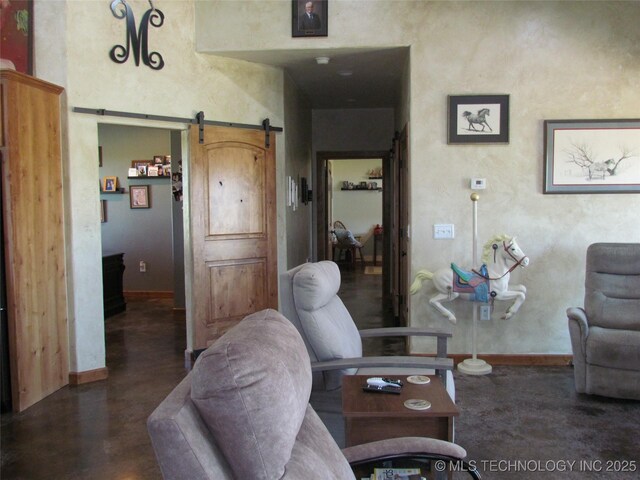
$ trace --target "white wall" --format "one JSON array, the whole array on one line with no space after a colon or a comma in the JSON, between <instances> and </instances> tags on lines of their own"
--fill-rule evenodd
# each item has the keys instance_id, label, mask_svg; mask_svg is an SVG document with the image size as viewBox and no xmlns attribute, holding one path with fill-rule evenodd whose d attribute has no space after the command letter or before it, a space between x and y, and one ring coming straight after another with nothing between
<instances>
[{"instance_id":1,"label":"white wall","mask_svg":"<svg viewBox=\"0 0 640 480\"><path fill-rule=\"evenodd\" d=\"M640 209L640 196L632 194L604 195L544 195L542 191L544 119L639 118L640 104L640 2L510 2L506 1L462 2L363 0L331 1L329 12L329 35L325 38L291 39L289 25L280 19L290 17L290 1L246 1L239 9L234 2L202 2L199 7L198 48L216 51L310 49L329 55L332 48L410 45L410 75L409 112L399 111L396 116L410 121L411 217L411 272L424 268L435 269L454 261L464 265L471 260L471 209L469 179L476 176L488 178L488 189L482 193L479 205L480 239L501 232L517 235L531 262L529 268L516 273L513 278L529 288L528 299L518 315L508 322L497 319L483 324L479 336L479 351L494 353L570 353L565 307L582 303L585 253L588 244L598 241L640 241L637 213ZM457 94L510 94L511 141L508 145L446 145L447 96ZM411 300L411 324L448 325L426 302L431 291L427 286ZM449 351L467 353L470 349L470 320L461 301L454 308L461 313ZM454 223L457 237L450 241L432 240L433 223ZM247 35L246 11L260 12L260 22L250 22L252 35ZM411 345L414 351L431 350L432 346L418 342ZM331 145L330 130L323 130L323 136ZM353 19L358 17L358 29L353 28Z\"/></svg>"}]
</instances>

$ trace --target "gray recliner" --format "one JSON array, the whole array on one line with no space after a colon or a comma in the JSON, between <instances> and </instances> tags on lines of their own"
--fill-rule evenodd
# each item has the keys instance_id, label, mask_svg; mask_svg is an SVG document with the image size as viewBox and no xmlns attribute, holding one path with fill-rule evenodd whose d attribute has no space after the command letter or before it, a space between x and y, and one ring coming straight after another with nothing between
<instances>
[{"instance_id":1,"label":"gray recliner","mask_svg":"<svg viewBox=\"0 0 640 480\"><path fill-rule=\"evenodd\" d=\"M410 437L379 441L340 450L309 403L312 380L309 356L300 335L290 322L275 310L263 310L245 318L201 354L187 377L169 394L148 419L148 428L163 477L167 480L210 480L241 479L264 480L310 480L355 479L351 466L381 459L407 458L428 460L461 461L466 455L464 449L452 443L426 438ZM474 471L468 473L475 478L480 478Z\"/></svg>"},{"instance_id":2,"label":"gray recliner","mask_svg":"<svg viewBox=\"0 0 640 480\"><path fill-rule=\"evenodd\" d=\"M620 398L640 400L640 243L595 243L587 248L584 308L573 307L567 310L569 329L573 352L575 386L577 392Z\"/></svg>"},{"instance_id":3,"label":"gray recliner","mask_svg":"<svg viewBox=\"0 0 640 480\"><path fill-rule=\"evenodd\" d=\"M350 314L337 294L340 287L341 278L338 266L333 261L322 261L315 263L306 263L283 273L280 278L280 310L298 329L304 340L310 356L314 373L314 391L340 389L343 374L383 375L440 374L451 397L455 402L455 390L452 373L453 361L447 357L447 341L451 334L450 330L409 327L383 328L358 330ZM435 357L411 356L387 356L363 357L362 338L376 336L429 336L437 338L437 352Z\"/></svg>"}]
</instances>

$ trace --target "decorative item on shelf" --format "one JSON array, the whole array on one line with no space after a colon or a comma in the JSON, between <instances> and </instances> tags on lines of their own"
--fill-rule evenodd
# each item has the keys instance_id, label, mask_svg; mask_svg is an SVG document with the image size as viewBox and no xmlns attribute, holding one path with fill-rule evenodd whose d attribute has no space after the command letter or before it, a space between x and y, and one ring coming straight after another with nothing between
<instances>
[{"instance_id":1,"label":"decorative item on shelf","mask_svg":"<svg viewBox=\"0 0 640 480\"><path fill-rule=\"evenodd\" d=\"M109 193L113 193L117 191L117 186L118 180L117 176L107 176L103 178L102 183L102 191L105 192Z\"/></svg>"},{"instance_id":2,"label":"decorative item on shelf","mask_svg":"<svg viewBox=\"0 0 640 480\"><path fill-rule=\"evenodd\" d=\"M372 169L367 172L369 179L382 179L382 175L383 167L377 167Z\"/></svg>"},{"instance_id":3,"label":"decorative item on shelf","mask_svg":"<svg viewBox=\"0 0 640 480\"><path fill-rule=\"evenodd\" d=\"M131 167L129 170L129 178L171 178L171 167L170 163L171 159L170 155L167 156L155 155L152 160L133 160L131 163Z\"/></svg>"},{"instance_id":4,"label":"decorative item on shelf","mask_svg":"<svg viewBox=\"0 0 640 480\"><path fill-rule=\"evenodd\" d=\"M130 209L146 209L150 208L149 185L137 185L130 187Z\"/></svg>"},{"instance_id":5,"label":"decorative item on shelf","mask_svg":"<svg viewBox=\"0 0 640 480\"><path fill-rule=\"evenodd\" d=\"M121 64L127 61L132 49L136 66L139 66L141 57L143 63L154 70L161 70L164 66L164 61L162 55L155 51L149 52L148 48L149 44L148 37L149 24L157 28L162 27L164 20L164 14L158 9L156 9L151 0L149 2L151 8L145 12L140 23L139 31L136 31L135 17L132 8L123 0L113 0L110 7L113 15L118 19L125 19L126 27L126 45L116 45L110 50L109 55L113 62Z\"/></svg>"}]
</instances>

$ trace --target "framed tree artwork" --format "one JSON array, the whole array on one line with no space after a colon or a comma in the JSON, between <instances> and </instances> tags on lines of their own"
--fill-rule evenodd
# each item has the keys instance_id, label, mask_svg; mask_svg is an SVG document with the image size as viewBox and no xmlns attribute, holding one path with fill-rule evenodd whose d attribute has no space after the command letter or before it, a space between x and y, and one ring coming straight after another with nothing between
<instances>
[{"instance_id":1,"label":"framed tree artwork","mask_svg":"<svg viewBox=\"0 0 640 480\"><path fill-rule=\"evenodd\" d=\"M544 194L582 193L640 193L640 119L618 119L616 120L548 120L544 122Z\"/></svg>"}]
</instances>

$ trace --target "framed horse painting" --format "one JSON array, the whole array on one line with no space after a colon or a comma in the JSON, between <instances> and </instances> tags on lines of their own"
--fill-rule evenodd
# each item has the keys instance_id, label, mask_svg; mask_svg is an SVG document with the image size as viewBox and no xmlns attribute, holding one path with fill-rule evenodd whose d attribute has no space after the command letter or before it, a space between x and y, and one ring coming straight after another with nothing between
<instances>
[{"instance_id":1,"label":"framed horse painting","mask_svg":"<svg viewBox=\"0 0 640 480\"><path fill-rule=\"evenodd\" d=\"M456 144L509 143L509 95L449 95L448 100L448 144Z\"/></svg>"}]
</instances>

